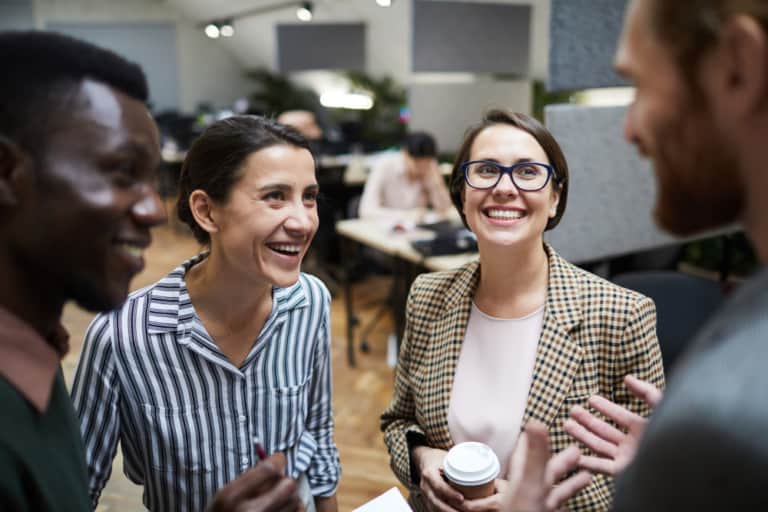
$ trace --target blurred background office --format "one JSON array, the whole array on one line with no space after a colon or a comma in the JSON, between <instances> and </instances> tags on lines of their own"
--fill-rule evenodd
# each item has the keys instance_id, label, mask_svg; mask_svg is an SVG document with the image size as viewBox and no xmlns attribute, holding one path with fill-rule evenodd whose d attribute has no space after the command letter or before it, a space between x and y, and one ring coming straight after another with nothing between
<instances>
[{"instance_id":1,"label":"blurred background office","mask_svg":"<svg viewBox=\"0 0 768 512\"><path fill-rule=\"evenodd\" d=\"M189 144L209 123L237 112L282 117L287 124L311 125L323 198L320 204L321 227L305 269L322 277L332 291L336 434L344 471L338 495L341 510L350 510L396 484L378 428L378 416L391 399L392 371L386 362L387 340L402 330L403 297L415 273L456 265L472 257L472 244L415 245L410 242L433 238L445 241L445 232L418 227L404 235L355 218L350 202L359 196L375 161L397 150L407 132L424 131L435 136L439 163L450 164L467 126L492 106L535 115L544 121L561 144L572 171L569 211L562 225L548 239L566 259L654 296L670 298L670 289L683 290L674 300L659 302L659 335L670 370L679 345L721 299L723 291L755 268L754 257L738 227L685 240L674 239L655 228L650 213L654 188L650 169L621 138L621 120L632 93L612 71L611 62L626 0L226 0L0 0L0 30L38 29L58 31L108 47L143 66L151 89L151 108L161 130L163 162L158 184L170 208L181 163ZM134 284L134 289L157 280L198 249L190 235L174 220L154 232L155 242L147 254L147 268ZM122 475L119 460L99 507L103 510L141 510L140 492ZM65 374L70 378L90 315L70 305L64 315L73 348L65 361ZM389 256L394 264L386 267L394 276L365 272L365 245ZM378 314L381 320L366 332L365 354L360 352L360 328ZM440 251L445 247L464 252L458 259L447 259ZM680 308L706 295L706 307ZM5 70L3 80L13 80L13 70Z\"/></svg>"}]
</instances>

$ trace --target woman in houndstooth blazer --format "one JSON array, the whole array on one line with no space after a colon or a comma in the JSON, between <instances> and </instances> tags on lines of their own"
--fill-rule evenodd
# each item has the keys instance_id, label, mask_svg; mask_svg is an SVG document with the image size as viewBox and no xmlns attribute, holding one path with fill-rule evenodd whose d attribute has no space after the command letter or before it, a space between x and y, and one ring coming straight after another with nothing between
<instances>
[{"instance_id":1,"label":"woman in houndstooth blazer","mask_svg":"<svg viewBox=\"0 0 768 512\"><path fill-rule=\"evenodd\" d=\"M651 411L624 388L623 377L631 373L662 388L664 383L661 355L655 331L656 319L654 303L648 298L610 283L564 261L543 239L543 232L556 226L565 211L568 188L568 165L555 139L541 124L528 116L496 110L488 112L482 122L468 131L454 165L451 181L451 197L464 222L477 235L480 258L456 270L421 275L412 285L406 311L406 330L397 367L393 401L380 419L393 470L402 483L412 489L410 500L416 510L463 511L500 510L499 494L479 500L466 501L443 481L441 467L446 451L459 441L480 441L489 444L499 456L503 470L495 489L504 491L507 463L519 433L527 420L536 418L548 425L553 451L560 451L572 442L562 427L573 405L585 406L588 397L596 393L645 416ZM598 474L591 484L568 502L569 510L605 511L611 505L612 481Z\"/></svg>"}]
</instances>

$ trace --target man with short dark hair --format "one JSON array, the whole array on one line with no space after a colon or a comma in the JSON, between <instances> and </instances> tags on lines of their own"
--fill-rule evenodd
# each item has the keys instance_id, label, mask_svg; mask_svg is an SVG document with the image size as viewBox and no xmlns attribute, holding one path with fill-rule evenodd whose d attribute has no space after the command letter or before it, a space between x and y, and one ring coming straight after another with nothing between
<instances>
[{"instance_id":1,"label":"man with short dark hair","mask_svg":"<svg viewBox=\"0 0 768 512\"><path fill-rule=\"evenodd\" d=\"M616 60L617 70L636 85L636 96L625 117L625 136L652 160L658 185L655 216L662 228L682 236L740 221L764 264L768 259L768 170L768 3L764 0L700 0L685 2L662 0L631 0ZM574 411L573 434L602 457L582 457L581 465L596 471L618 473L614 509L622 511L737 510L768 510L768 376L768 273L765 269L738 290L723 309L705 326L678 367L648 424L605 399L591 398L590 403L624 429L619 430L584 411ZM534 451L526 466L529 490L509 493L509 510L548 510L544 502L524 498L540 498L547 493L532 493L529 488L544 483L542 458ZM649 384L627 377L628 388L652 404L662 396Z\"/></svg>"},{"instance_id":2,"label":"man with short dark hair","mask_svg":"<svg viewBox=\"0 0 768 512\"><path fill-rule=\"evenodd\" d=\"M63 306L69 299L92 311L113 309L125 300L131 279L144 267L142 252L150 244L150 228L165 221L165 210L153 186L160 157L157 129L145 105L148 95L146 81L140 68L113 53L72 38L45 32L0 32L0 60L7 72L0 84L0 302L0 489L0 511L83 511L91 509L83 445L78 424L61 374L60 359L68 349L66 333L60 323ZM298 503L294 484L282 476L278 463L272 461L260 464L220 491L210 510L232 510L247 503L259 511L295 510Z\"/></svg>"},{"instance_id":3,"label":"man with short dark hair","mask_svg":"<svg viewBox=\"0 0 768 512\"><path fill-rule=\"evenodd\" d=\"M440 214L447 212L451 207L450 196L437 164L437 149L434 137L424 132L413 132L406 136L400 152L381 157L374 165L365 185L359 208L359 217L398 221L407 220L421 221L428 208Z\"/></svg>"}]
</instances>

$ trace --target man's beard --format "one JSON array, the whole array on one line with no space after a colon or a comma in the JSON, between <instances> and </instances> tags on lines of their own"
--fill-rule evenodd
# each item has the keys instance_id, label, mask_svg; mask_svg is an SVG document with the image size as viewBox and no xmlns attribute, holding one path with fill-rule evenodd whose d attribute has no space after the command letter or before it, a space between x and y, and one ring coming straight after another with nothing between
<instances>
[{"instance_id":1,"label":"man's beard","mask_svg":"<svg viewBox=\"0 0 768 512\"><path fill-rule=\"evenodd\" d=\"M712 119L705 109L689 105L678 112L690 111L677 117L677 121L666 124L666 129L657 133L657 149L652 158L658 187L654 215L657 223L672 234L684 236L730 224L738 220L743 208L743 192L738 162L716 129Z\"/></svg>"}]
</instances>

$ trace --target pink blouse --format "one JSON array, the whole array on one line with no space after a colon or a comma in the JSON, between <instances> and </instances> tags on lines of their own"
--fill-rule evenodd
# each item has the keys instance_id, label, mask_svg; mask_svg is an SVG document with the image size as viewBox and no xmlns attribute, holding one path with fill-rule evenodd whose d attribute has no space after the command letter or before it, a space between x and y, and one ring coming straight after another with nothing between
<instances>
[{"instance_id":1,"label":"pink blouse","mask_svg":"<svg viewBox=\"0 0 768 512\"><path fill-rule=\"evenodd\" d=\"M501 467L500 478L506 478L508 463L519 434L534 370L537 348L543 322L544 306L522 318L510 319L495 318L484 313L473 303L454 378L448 414L448 426L454 442L478 441L489 445L498 456Z\"/></svg>"}]
</instances>

